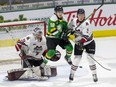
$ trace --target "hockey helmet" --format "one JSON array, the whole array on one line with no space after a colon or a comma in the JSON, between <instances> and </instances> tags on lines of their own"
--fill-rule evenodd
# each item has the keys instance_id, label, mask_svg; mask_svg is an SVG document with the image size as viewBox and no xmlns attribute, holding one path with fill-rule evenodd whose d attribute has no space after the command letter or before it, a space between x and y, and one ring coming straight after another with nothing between
<instances>
[{"instance_id":1,"label":"hockey helmet","mask_svg":"<svg viewBox=\"0 0 116 87\"><path fill-rule=\"evenodd\" d=\"M33 30L33 34L37 34L42 35L42 29L37 27Z\"/></svg>"},{"instance_id":2,"label":"hockey helmet","mask_svg":"<svg viewBox=\"0 0 116 87\"><path fill-rule=\"evenodd\" d=\"M80 14L85 14L85 10L81 8L77 10L77 15Z\"/></svg>"},{"instance_id":3,"label":"hockey helmet","mask_svg":"<svg viewBox=\"0 0 116 87\"><path fill-rule=\"evenodd\" d=\"M63 7L60 5L59 5L55 7L54 10L55 12L60 11L64 12L63 11Z\"/></svg>"}]
</instances>

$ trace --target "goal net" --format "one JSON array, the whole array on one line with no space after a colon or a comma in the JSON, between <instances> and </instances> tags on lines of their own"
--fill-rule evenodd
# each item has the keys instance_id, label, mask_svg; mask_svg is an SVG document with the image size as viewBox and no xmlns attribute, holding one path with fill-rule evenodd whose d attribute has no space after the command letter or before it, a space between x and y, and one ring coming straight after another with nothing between
<instances>
[{"instance_id":1,"label":"goal net","mask_svg":"<svg viewBox=\"0 0 116 87\"><path fill-rule=\"evenodd\" d=\"M17 21L19 22L14 22L0 23L0 47L7 46L13 46L15 43L17 39L24 37L29 34L31 34L33 29L36 27L38 27L42 29L43 31L44 36L46 33L46 23L45 22L35 21Z\"/></svg>"},{"instance_id":2,"label":"goal net","mask_svg":"<svg viewBox=\"0 0 116 87\"><path fill-rule=\"evenodd\" d=\"M20 59L19 54L16 50L14 44L15 46L16 41L21 38L27 36L25 35L31 34L33 29L36 27L38 27L42 29L43 31L44 36L46 33L46 24L45 22L35 21L19 21L17 22L1 23L0 24L0 48L1 46L0 53L0 65L7 64L5 63L9 64L7 63L11 64L15 63L15 64L19 63L20 65ZM55 65L59 64L57 65L67 64L65 60L64 62L64 58L61 58L58 62L55 63L51 61L49 61L49 64L53 64ZM56 49L58 49L61 53L62 51L62 56L64 57L65 55L65 50L61 49L58 45ZM3 47L4 46L6 47ZM7 47L8 46L10 47ZM14 67L15 69L15 66Z\"/></svg>"}]
</instances>

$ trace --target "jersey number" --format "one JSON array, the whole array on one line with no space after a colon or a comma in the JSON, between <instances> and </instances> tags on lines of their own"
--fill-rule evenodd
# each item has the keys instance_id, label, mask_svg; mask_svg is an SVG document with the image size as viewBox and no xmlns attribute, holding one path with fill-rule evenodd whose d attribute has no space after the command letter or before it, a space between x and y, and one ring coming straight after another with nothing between
<instances>
[{"instance_id":1,"label":"jersey number","mask_svg":"<svg viewBox=\"0 0 116 87\"><path fill-rule=\"evenodd\" d=\"M51 28L52 27L55 27L55 23L50 23Z\"/></svg>"}]
</instances>

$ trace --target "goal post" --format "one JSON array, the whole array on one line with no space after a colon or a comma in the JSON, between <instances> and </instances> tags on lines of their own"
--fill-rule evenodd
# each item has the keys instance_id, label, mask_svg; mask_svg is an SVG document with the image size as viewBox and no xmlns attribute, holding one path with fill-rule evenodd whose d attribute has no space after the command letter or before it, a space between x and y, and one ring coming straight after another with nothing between
<instances>
[{"instance_id":1,"label":"goal post","mask_svg":"<svg viewBox=\"0 0 116 87\"><path fill-rule=\"evenodd\" d=\"M46 35L46 22L36 21L18 21L16 22L10 22L4 23L0 23L0 47L7 46L13 46L14 45L16 40L20 38L24 37L29 34L31 34L33 29L36 27L37 27L41 28L44 35Z\"/></svg>"}]
</instances>

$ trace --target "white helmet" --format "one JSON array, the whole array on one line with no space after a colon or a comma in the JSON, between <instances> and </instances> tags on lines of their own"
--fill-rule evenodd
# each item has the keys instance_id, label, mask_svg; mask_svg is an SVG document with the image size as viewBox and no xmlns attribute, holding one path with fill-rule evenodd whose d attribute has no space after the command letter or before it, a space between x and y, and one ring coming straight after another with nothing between
<instances>
[{"instance_id":1,"label":"white helmet","mask_svg":"<svg viewBox=\"0 0 116 87\"><path fill-rule=\"evenodd\" d=\"M42 32L41 28L36 27L33 31L33 35L38 39L42 37L43 32Z\"/></svg>"},{"instance_id":2,"label":"white helmet","mask_svg":"<svg viewBox=\"0 0 116 87\"><path fill-rule=\"evenodd\" d=\"M33 34L41 34L42 36L42 29L37 27L33 30Z\"/></svg>"}]
</instances>

